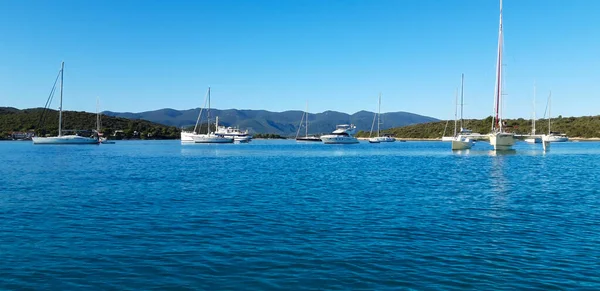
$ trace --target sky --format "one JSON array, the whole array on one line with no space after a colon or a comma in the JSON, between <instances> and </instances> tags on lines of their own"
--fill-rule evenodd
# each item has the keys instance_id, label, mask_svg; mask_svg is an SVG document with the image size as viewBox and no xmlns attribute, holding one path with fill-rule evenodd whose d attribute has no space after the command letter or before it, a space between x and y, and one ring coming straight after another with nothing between
<instances>
[{"instance_id":1,"label":"sky","mask_svg":"<svg viewBox=\"0 0 600 291\"><path fill-rule=\"evenodd\" d=\"M377 111L377 95L382 93L382 112L406 111L442 119L453 118L455 93L460 84L461 73L465 74L465 118L483 118L492 114L499 15L499 2L494 0L312 0L194 1L112 0L92 1L70 0L0 0L0 105L20 108L43 107L61 63L65 61L64 110L94 111L99 97L101 110L137 112L166 108L187 109L201 107L207 88L211 86L212 108L226 109L303 110L307 101L310 113L331 110L352 113L362 110ZM600 16L600 0L504 0L504 18L505 118L530 118L533 108L533 85L537 87L537 116L543 115L548 93L552 91L552 115L575 116L600 114ZM51 107L58 108L57 97Z\"/></svg>"}]
</instances>

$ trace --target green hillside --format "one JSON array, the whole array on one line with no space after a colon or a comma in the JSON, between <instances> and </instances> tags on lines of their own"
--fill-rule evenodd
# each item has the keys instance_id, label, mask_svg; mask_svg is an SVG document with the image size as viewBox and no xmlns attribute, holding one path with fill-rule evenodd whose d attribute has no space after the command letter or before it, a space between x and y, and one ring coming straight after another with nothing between
<instances>
[{"instance_id":1,"label":"green hillside","mask_svg":"<svg viewBox=\"0 0 600 291\"><path fill-rule=\"evenodd\" d=\"M551 131L566 133L569 137L592 138L600 138L600 115L598 116L568 117L559 117L552 120ZM454 120L448 121L433 122L393 128L382 132L392 134L399 138L441 138L447 123L446 136L451 136L454 128ZM531 120L521 119L510 119L506 120L507 124L509 130L518 134L527 134L531 132ZM489 133L492 123L492 118L491 116L483 120L465 120L465 127L479 133ZM548 119L541 119L536 121L536 129L538 134L548 133ZM368 137L370 132L360 131L357 136L360 137Z\"/></svg>"},{"instance_id":2,"label":"green hillside","mask_svg":"<svg viewBox=\"0 0 600 291\"><path fill-rule=\"evenodd\" d=\"M6 138L12 131L35 131L37 135L44 134L57 135L58 131L58 111L52 110L48 110L44 121L40 122L44 109L40 108L21 110L13 108L0 107L0 138ZM110 135L119 130L123 131L119 138L131 138L138 137L144 139L174 139L179 138L179 129L175 127L171 127L143 120L135 120L124 118L101 115L102 125L101 131L106 135ZM63 129L70 130L90 130L96 128L96 114L84 112L66 111L63 114Z\"/></svg>"}]
</instances>

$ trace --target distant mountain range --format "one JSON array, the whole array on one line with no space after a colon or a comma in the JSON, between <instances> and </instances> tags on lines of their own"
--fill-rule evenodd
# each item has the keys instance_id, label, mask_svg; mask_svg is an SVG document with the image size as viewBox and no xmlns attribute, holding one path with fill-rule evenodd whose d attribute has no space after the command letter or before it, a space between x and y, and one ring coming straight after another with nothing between
<instances>
[{"instance_id":1,"label":"distant mountain range","mask_svg":"<svg viewBox=\"0 0 600 291\"><path fill-rule=\"evenodd\" d=\"M248 129L253 133L272 133L287 136L296 135L303 112L298 111L273 112L262 110L241 110L233 109L225 110L211 109L211 118L214 123L214 116L218 116L220 124L227 126L238 126L243 129ZM351 123L356 125L358 130L370 131L373 120L374 112L361 111L351 115L334 111L326 111L322 113L309 114L309 134L317 134L328 133L334 130L337 124ZM170 126L183 127L195 125L200 108L185 110L163 109L136 113L103 111L105 115L134 119L141 119ZM422 123L439 121L434 118L406 112L393 112L381 114L382 123L381 128L385 129ZM202 121L206 122L206 117L204 112Z\"/></svg>"}]
</instances>

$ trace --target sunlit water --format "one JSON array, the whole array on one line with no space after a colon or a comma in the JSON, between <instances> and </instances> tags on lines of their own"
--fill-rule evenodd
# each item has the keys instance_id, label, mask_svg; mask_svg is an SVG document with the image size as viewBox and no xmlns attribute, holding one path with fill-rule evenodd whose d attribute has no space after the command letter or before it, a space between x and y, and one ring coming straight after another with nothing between
<instances>
[{"instance_id":1,"label":"sunlit water","mask_svg":"<svg viewBox=\"0 0 600 291\"><path fill-rule=\"evenodd\" d=\"M0 142L0 289L71 290L75 289L160 290L303 289L307 290L356 289L382 290L386 289L501 290L528 289L600 289L600 143L554 143L550 152L543 153L540 145L518 144L514 153L493 155L488 144L478 143L471 152L452 153L449 143L431 142L344 145L298 144L293 141L255 141L249 144L211 145L182 145L177 141L123 141L113 145L85 146L35 146L27 142Z\"/></svg>"}]
</instances>

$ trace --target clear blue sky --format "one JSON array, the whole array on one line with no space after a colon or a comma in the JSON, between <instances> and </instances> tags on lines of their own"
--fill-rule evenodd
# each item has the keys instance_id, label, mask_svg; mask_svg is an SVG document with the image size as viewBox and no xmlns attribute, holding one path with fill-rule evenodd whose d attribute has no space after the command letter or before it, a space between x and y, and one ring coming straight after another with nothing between
<instances>
[{"instance_id":1,"label":"clear blue sky","mask_svg":"<svg viewBox=\"0 0 600 291\"><path fill-rule=\"evenodd\" d=\"M23 108L43 106L61 61L66 61L64 109L94 111L96 97L100 97L102 110L137 112L165 108L186 109L200 107L208 85L213 87L213 107L280 111L303 108L307 99L311 112L333 110L351 113L361 110L375 111L378 92L383 94L383 111L406 111L441 118L452 118L454 91L459 86L461 73L465 73L466 117L485 117L492 113L498 18L498 0L362 0L176 1L109 0L95 1L67 0L62 1L0 0L0 106ZM505 117L530 117L533 81L538 83L538 115L542 115L548 90L553 91L553 115L574 116L600 114L600 0L504 0L506 85L507 98Z\"/></svg>"}]
</instances>

